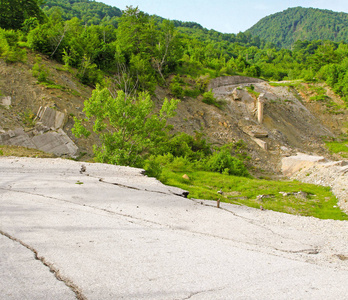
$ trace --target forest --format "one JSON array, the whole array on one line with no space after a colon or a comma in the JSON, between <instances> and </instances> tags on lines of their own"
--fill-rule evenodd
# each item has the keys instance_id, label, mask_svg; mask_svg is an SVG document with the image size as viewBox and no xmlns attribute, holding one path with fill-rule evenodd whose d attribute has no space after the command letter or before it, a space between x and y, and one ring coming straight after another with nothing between
<instances>
[{"instance_id":1,"label":"forest","mask_svg":"<svg viewBox=\"0 0 348 300\"><path fill-rule=\"evenodd\" d=\"M8 63L26 60L26 51L34 51L64 65L65 70L75 69L77 78L84 84L94 87L93 95L85 104L86 117L95 120L93 131L98 134L102 142L101 146L95 146L95 156L98 161L143 167L154 170L165 160L173 161L174 157L185 157L203 169L249 176L243 164L244 156L235 157L242 145L231 145L214 150L200 134L194 137L183 134L170 135L166 121L174 114L177 103L184 97L202 97L206 104L217 105L213 94L206 89L209 80L220 76L243 75L273 81L289 80L320 81L326 82L348 105L348 45L345 41L338 42L330 40L297 40L291 49L281 48L258 37L253 37L250 32L234 34L224 34L204 28L200 25L192 22L171 21L144 13L136 7L129 7L124 11L94 1L82 0L48 0L43 3L38 0L0 1L1 22L0 35L0 57ZM152 97L157 86L167 87L174 100L164 99L159 113L155 113ZM48 81L45 69L39 62L33 68L33 74L42 82ZM77 137L90 134L83 124L88 120L76 120L74 131Z\"/></svg>"},{"instance_id":2,"label":"forest","mask_svg":"<svg viewBox=\"0 0 348 300\"><path fill-rule=\"evenodd\" d=\"M313 8L293 7L286 10L266 17L262 19L249 29L246 31L254 36L256 35L268 42L273 43L280 47L290 49L297 40L316 40L320 39L325 40L330 40L336 42L347 41L348 37L348 31L346 30L348 23L348 14L346 13Z\"/></svg>"}]
</instances>

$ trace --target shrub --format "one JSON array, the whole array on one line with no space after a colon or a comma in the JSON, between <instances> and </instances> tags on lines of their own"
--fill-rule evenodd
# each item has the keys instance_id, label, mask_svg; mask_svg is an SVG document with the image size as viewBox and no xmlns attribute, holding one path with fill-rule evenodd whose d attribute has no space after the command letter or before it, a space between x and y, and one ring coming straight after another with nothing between
<instances>
[{"instance_id":1,"label":"shrub","mask_svg":"<svg viewBox=\"0 0 348 300\"><path fill-rule=\"evenodd\" d=\"M177 157L186 157L192 160L198 160L202 159L207 156L211 155L210 144L203 138L202 134L196 133L195 137L189 135L185 133L180 133L176 135L166 143L164 148L161 149L162 153L169 153Z\"/></svg>"},{"instance_id":2,"label":"shrub","mask_svg":"<svg viewBox=\"0 0 348 300\"><path fill-rule=\"evenodd\" d=\"M174 82L170 84L170 90L173 96L180 99L183 97L184 93L184 91L181 85L177 82Z\"/></svg>"},{"instance_id":3,"label":"shrub","mask_svg":"<svg viewBox=\"0 0 348 300\"><path fill-rule=\"evenodd\" d=\"M162 167L159 160L156 160L156 158L152 156L153 157L151 157L145 161L144 166L145 171L147 176L152 177L159 178L162 173Z\"/></svg>"},{"instance_id":4,"label":"shrub","mask_svg":"<svg viewBox=\"0 0 348 300\"><path fill-rule=\"evenodd\" d=\"M242 176L248 177L250 175L249 174L243 162L236 158L232 156L231 156L230 152L226 149L224 149L219 152L215 152L207 161L206 166L208 171L213 171L221 173L228 173L229 175Z\"/></svg>"},{"instance_id":5,"label":"shrub","mask_svg":"<svg viewBox=\"0 0 348 300\"><path fill-rule=\"evenodd\" d=\"M217 101L212 90L209 91L204 93L203 96L202 102L203 102L209 105L213 105L219 108L221 108L221 106Z\"/></svg>"}]
</instances>

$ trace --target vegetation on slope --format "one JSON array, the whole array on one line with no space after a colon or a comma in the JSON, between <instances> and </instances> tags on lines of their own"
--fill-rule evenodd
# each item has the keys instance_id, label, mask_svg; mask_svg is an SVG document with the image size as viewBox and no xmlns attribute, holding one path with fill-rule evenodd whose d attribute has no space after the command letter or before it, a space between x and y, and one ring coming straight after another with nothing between
<instances>
[{"instance_id":1,"label":"vegetation on slope","mask_svg":"<svg viewBox=\"0 0 348 300\"><path fill-rule=\"evenodd\" d=\"M348 41L348 32L347 28L348 24L348 14L346 13L312 8L294 7L278 13L265 17L249 29L246 32L258 37L267 42L272 43L281 48L291 48L298 40L302 41L307 40L311 41L320 40L328 40L336 42Z\"/></svg>"}]
</instances>

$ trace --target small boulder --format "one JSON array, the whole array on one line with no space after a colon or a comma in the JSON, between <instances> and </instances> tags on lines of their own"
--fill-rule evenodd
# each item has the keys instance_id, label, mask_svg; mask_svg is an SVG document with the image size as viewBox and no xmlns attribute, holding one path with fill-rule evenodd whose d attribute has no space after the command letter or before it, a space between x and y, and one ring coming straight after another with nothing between
<instances>
[{"instance_id":1,"label":"small boulder","mask_svg":"<svg viewBox=\"0 0 348 300\"><path fill-rule=\"evenodd\" d=\"M190 180L189 176L186 174L185 174L181 177L186 180Z\"/></svg>"}]
</instances>

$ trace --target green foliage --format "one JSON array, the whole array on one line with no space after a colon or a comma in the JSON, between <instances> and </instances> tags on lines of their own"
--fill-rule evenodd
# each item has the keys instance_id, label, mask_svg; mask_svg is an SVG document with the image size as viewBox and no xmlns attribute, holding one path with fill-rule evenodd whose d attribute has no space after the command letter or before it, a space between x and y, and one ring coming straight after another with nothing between
<instances>
[{"instance_id":1,"label":"green foliage","mask_svg":"<svg viewBox=\"0 0 348 300\"><path fill-rule=\"evenodd\" d=\"M348 158L348 144L347 140L343 140L345 141L336 141L326 142L326 145L329 151L332 153L340 154L342 157L347 158Z\"/></svg>"},{"instance_id":2,"label":"green foliage","mask_svg":"<svg viewBox=\"0 0 348 300\"><path fill-rule=\"evenodd\" d=\"M92 97L85 102L84 111L88 119L94 121L93 131L98 135L101 141L101 146L94 145L94 150L95 156L97 161L111 164L126 165L141 167L144 162L144 157L148 156L157 145L167 139L166 128L166 120L174 115L178 101L174 100L168 101L166 98L159 113L153 113L154 105L149 94L144 92L136 96L127 95L122 91L117 91L113 97L108 89L98 86L93 92ZM73 132L78 138L84 135L88 135L88 131L82 125L82 120L75 119L75 124Z\"/></svg>"},{"instance_id":3,"label":"green foliage","mask_svg":"<svg viewBox=\"0 0 348 300\"><path fill-rule=\"evenodd\" d=\"M221 108L221 104L217 102L217 101L211 89L210 91L208 91L204 93L203 92L203 97L202 102L203 102L209 105L213 105L219 108Z\"/></svg>"},{"instance_id":4,"label":"green foliage","mask_svg":"<svg viewBox=\"0 0 348 300\"><path fill-rule=\"evenodd\" d=\"M170 86L170 91L173 96L177 98L182 99L184 94L184 91L181 85L179 84L181 83L174 82L176 83L171 83Z\"/></svg>"},{"instance_id":5,"label":"green foliage","mask_svg":"<svg viewBox=\"0 0 348 300\"><path fill-rule=\"evenodd\" d=\"M20 116L24 125L28 127L33 127L35 124L35 114L31 111L33 110L28 109L21 113Z\"/></svg>"},{"instance_id":6,"label":"green foliage","mask_svg":"<svg viewBox=\"0 0 348 300\"><path fill-rule=\"evenodd\" d=\"M238 159L237 158L232 156L230 152L227 148L222 148L221 150L216 152L207 160L206 165L206 170L222 173L226 173L230 175L240 176L244 176L246 177L250 176L243 162Z\"/></svg>"},{"instance_id":7,"label":"green foliage","mask_svg":"<svg viewBox=\"0 0 348 300\"><path fill-rule=\"evenodd\" d=\"M248 86L247 85L246 89L249 93L253 95L257 98L259 97L260 93L259 93L254 90L254 86L252 85Z\"/></svg>"},{"instance_id":8,"label":"green foliage","mask_svg":"<svg viewBox=\"0 0 348 300\"><path fill-rule=\"evenodd\" d=\"M26 52L23 48L22 50L19 46L19 43L20 33L13 30L5 30L0 28L0 58L2 58L7 62L13 63L14 62L21 61L25 61L26 59Z\"/></svg>"},{"instance_id":9,"label":"green foliage","mask_svg":"<svg viewBox=\"0 0 348 300\"><path fill-rule=\"evenodd\" d=\"M120 9L113 6L110 6L100 2L85 0L45 0L42 6L43 10L47 15L51 15L56 9L60 10L64 20L69 20L76 17L83 21L84 24L91 25L99 25L106 24L117 25L117 21L122 13Z\"/></svg>"},{"instance_id":10,"label":"green foliage","mask_svg":"<svg viewBox=\"0 0 348 300\"><path fill-rule=\"evenodd\" d=\"M159 154L165 153L169 153L175 157L181 157L186 158L192 161L199 161L212 154L211 145L203 138L203 134L196 132L194 137L189 135L185 133L179 133L177 134L166 142L162 149L161 148Z\"/></svg>"},{"instance_id":11,"label":"green foliage","mask_svg":"<svg viewBox=\"0 0 348 300\"><path fill-rule=\"evenodd\" d=\"M348 25L348 14L341 12L335 12L328 10L324 10L312 8L294 7L286 10L266 17L262 19L248 30L246 33L256 36L265 41L274 44L279 47L290 48L294 45L296 41L315 40L321 39L339 42L348 40L348 34L345 29Z\"/></svg>"},{"instance_id":12,"label":"green foliage","mask_svg":"<svg viewBox=\"0 0 348 300\"><path fill-rule=\"evenodd\" d=\"M36 56L36 62L33 66L32 69L32 75L37 78L40 83L48 82L49 71L48 70L42 62L42 58L40 56Z\"/></svg>"},{"instance_id":13,"label":"green foliage","mask_svg":"<svg viewBox=\"0 0 348 300\"><path fill-rule=\"evenodd\" d=\"M6 29L20 29L24 21L30 18L35 18L42 23L45 19L45 14L40 10L39 4L37 0L0 0L0 27Z\"/></svg>"}]
</instances>

